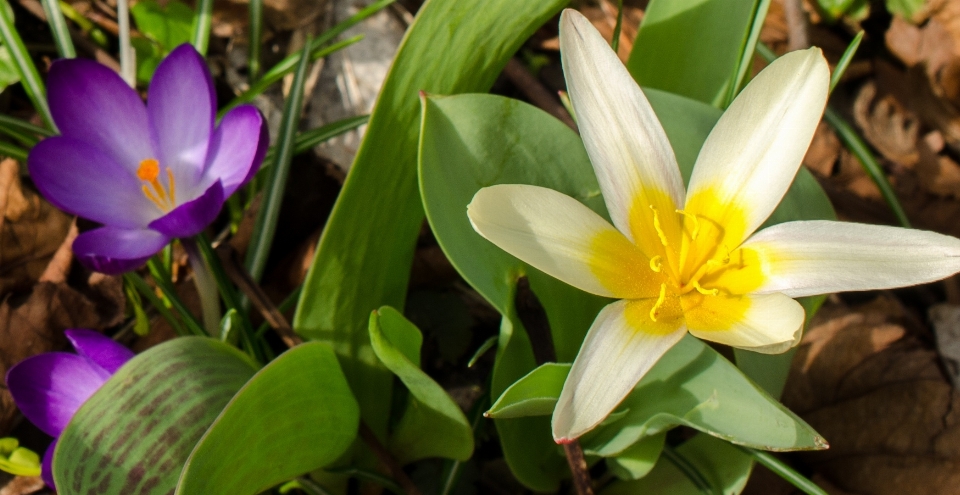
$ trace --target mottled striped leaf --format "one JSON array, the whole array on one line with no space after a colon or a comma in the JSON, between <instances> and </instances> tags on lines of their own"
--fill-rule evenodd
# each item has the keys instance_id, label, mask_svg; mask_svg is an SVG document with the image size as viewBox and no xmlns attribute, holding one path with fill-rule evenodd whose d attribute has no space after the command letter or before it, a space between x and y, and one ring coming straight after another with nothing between
<instances>
[{"instance_id":1,"label":"mottled striped leaf","mask_svg":"<svg viewBox=\"0 0 960 495\"><path fill-rule=\"evenodd\" d=\"M286 480L325 466L337 459L354 441L359 423L359 408L347 384L334 353L326 343L304 343L286 352L263 368L236 394L199 442L187 461L176 494L181 495L253 495Z\"/></svg>"},{"instance_id":2,"label":"mottled striped leaf","mask_svg":"<svg viewBox=\"0 0 960 495\"><path fill-rule=\"evenodd\" d=\"M135 357L125 365L79 409L59 439L54 458L54 477L60 495L96 495L117 494L164 495L173 493L183 466L194 446L230 399L256 371L256 365L234 348L215 340L201 337L185 337L160 344Z\"/></svg>"}]
</instances>

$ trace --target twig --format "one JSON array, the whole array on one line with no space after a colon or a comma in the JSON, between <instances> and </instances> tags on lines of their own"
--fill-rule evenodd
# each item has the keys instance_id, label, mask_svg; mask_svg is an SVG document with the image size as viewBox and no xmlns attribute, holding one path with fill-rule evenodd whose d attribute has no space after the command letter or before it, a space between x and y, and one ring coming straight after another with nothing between
<instances>
[{"instance_id":1,"label":"twig","mask_svg":"<svg viewBox=\"0 0 960 495\"><path fill-rule=\"evenodd\" d=\"M783 4L788 30L788 51L798 50L808 48L810 45L806 16L803 10L802 0L785 0Z\"/></svg>"},{"instance_id":2,"label":"twig","mask_svg":"<svg viewBox=\"0 0 960 495\"><path fill-rule=\"evenodd\" d=\"M407 495L421 495L421 492L403 470L398 462L380 441L362 419L359 426L359 432L360 438L364 441L381 463L387 467L391 475L397 482Z\"/></svg>"},{"instance_id":3,"label":"twig","mask_svg":"<svg viewBox=\"0 0 960 495\"><path fill-rule=\"evenodd\" d=\"M502 73L515 85L537 106L560 120L572 129L576 130L576 124L564 107L550 91L515 58L510 58Z\"/></svg>"},{"instance_id":4,"label":"twig","mask_svg":"<svg viewBox=\"0 0 960 495\"><path fill-rule=\"evenodd\" d=\"M593 495L593 491L590 478L587 464L581 447L578 440L574 440L563 445L564 451L573 476L573 482L578 495Z\"/></svg>"}]
</instances>

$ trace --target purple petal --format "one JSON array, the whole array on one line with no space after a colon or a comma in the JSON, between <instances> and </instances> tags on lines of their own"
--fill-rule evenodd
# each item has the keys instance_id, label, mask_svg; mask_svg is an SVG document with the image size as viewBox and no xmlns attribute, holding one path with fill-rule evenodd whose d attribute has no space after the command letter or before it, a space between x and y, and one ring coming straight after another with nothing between
<instances>
[{"instance_id":1,"label":"purple petal","mask_svg":"<svg viewBox=\"0 0 960 495\"><path fill-rule=\"evenodd\" d=\"M47 486L55 490L55 487L52 466L55 449L57 445L57 439L54 440L47 449L43 457L41 468L41 478Z\"/></svg>"},{"instance_id":2,"label":"purple petal","mask_svg":"<svg viewBox=\"0 0 960 495\"><path fill-rule=\"evenodd\" d=\"M207 160L208 164L204 173L204 181L211 183L217 180L222 182L224 189L224 196L228 197L254 175L259 168L269 144L268 130L263 118L258 110L253 105L240 105L224 115L211 140Z\"/></svg>"},{"instance_id":3,"label":"purple petal","mask_svg":"<svg viewBox=\"0 0 960 495\"><path fill-rule=\"evenodd\" d=\"M176 177L178 190L187 193L185 197L190 197L201 177L205 163L209 141L213 131L216 103L211 76L204 60L190 44L184 44L173 50L159 65L149 86L147 108L152 136L161 166L169 167Z\"/></svg>"},{"instance_id":4,"label":"purple petal","mask_svg":"<svg viewBox=\"0 0 960 495\"><path fill-rule=\"evenodd\" d=\"M10 368L6 376L7 386L18 407L25 417L46 433L54 437L58 437L77 410L111 376L106 371L95 365L89 359L74 354L51 352L31 357Z\"/></svg>"},{"instance_id":5,"label":"purple petal","mask_svg":"<svg viewBox=\"0 0 960 495\"><path fill-rule=\"evenodd\" d=\"M217 181L211 186L198 198L190 202L181 205L166 215L150 223L149 227L170 238L181 238L193 236L203 231L217 216L224 202L224 189L221 182Z\"/></svg>"},{"instance_id":6,"label":"purple petal","mask_svg":"<svg viewBox=\"0 0 960 495\"><path fill-rule=\"evenodd\" d=\"M49 201L61 209L103 224L126 228L143 227L163 213L143 194L142 185L136 176L120 165L108 154L89 143L65 136L47 138L34 146L28 158L28 168L32 179L39 190Z\"/></svg>"},{"instance_id":7,"label":"purple petal","mask_svg":"<svg viewBox=\"0 0 960 495\"><path fill-rule=\"evenodd\" d=\"M151 145L146 109L140 97L112 70L91 60L72 59L56 61L51 65L47 81L49 107L62 135L86 142L108 155L118 164L134 173L142 160L153 157L154 152Z\"/></svg>"},{"instance_id":8,"label":"purple petal","mask_svg":"<svg viewBox=\"0 0 960 495\"><path fill-rule=\"evenodd\" d=\"M116 342L112 339L92 330L82 329L71 329L65 331L66 336L80 355L87 358L110 374L115 373L121 366L134 357L135 354L126 347Z\"/></svg>"},{"instance_id":9,"label":"purple petal","mask_svg":"<svg viewBox=\"0 0 960 495\"><path fill-rule=\"evenodd\" d=\"M135 269L145 263L147 259L159 251L168 243L170 239L156 231L148 229L123 229L107 226L80 234L75 240L72 247L75 255L80 262L92 270L108 274L118 274Z\"/></svg>"}]
</instances>

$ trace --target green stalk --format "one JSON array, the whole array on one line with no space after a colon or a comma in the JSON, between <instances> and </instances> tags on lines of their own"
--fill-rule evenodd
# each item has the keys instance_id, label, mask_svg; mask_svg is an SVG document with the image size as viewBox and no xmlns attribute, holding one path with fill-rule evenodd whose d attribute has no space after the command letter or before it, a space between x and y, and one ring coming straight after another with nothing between
<instances>
[{"instance_id":1,"label":"green stalk","mask_svg":"<svg viewBox=\"0 0 960 495\"><path fill-rule=\"evenodd\" d=\"M618 52L619 44L619 39L621 34L623 17L623 0L618 0L618 11L617 18L614 30L612 35L611 46L612 50L616 53Z\"/></svg>"},{"instance_id":2,"label":"green stalk","mask_svg":"<svg viewBox=\"0 0 960 495\"><path fill-rule=\"evenodd\" d=\"M208 334L213 337L217 337L220 333L221 314L220 301L220 296L210 268L194 239L181 239L181 243L186 251L193 272L195 285L199 294L202 310L203 324Z\"/></svg>"},{"instance_id":3,"label":"green stalk","mask_svg":"<svg viewBox=\"0 0 960 495\"><path fill-rule=\"evenodd\" d=\"M56 45L59 54L61 58L76 58L76 52L60 6L59 0L42 0L42 5Z\"/></svg>"},{"instance_id":4,"label":"green stalk","mask_svg":"<svg viewBox=\"0 0 960 495\"><path fill-rule=\"evenodd\" d=\"M179 336L188 336L193 334L186 330L180 322L169 310L156 295L153 290L140 275L135 272L128 272L123 275L124 279L129 283L136 288L139 293L148 300L151 304L171 326Z\"/></svg>"},{"instance_id":5,"label":"green stalk","mask_svg":"<svg viewBox=\"0 0 960 495\"><path fill-rule=\"evenodd\" d=\"M312 43L308 40L303 52L285 107L278 138L276 160L271 168L269 177L255 225L254 231L245 264L253 280L259 282L263 273L276 229L276 224L286 184L294 148L294 139L300 119L303 97L303 92L309 59L308 52Z\"/></svg>"},{"instance_id":6,"label":"green stalk","mask_svg":"<svg viewBox=\"0 0 960 495\"><path fill-rule=\"evenodd\" d=\"M797 488L809 495L828 495L828 493L807 478L797 472L769 453L748 448L740 447L741 450L749 454L759 463L771 471L792 484Z\"/></svg>"},{"instance_id":7,"label":"green stalk","mask_svg":"<svg viewBox=\"0 0 960 495\"><path fill-rule=\"evenodd\" d=\"M184 322L189 332L194 335L204 336L208 335L207 333L178 296L172 283L169 274L157 257L153 257L148 262L148 267L154 281L165 297Z\"/></svg>"},{"instance_id":8,"label":"green stalk","mask_svg":"<svg viewBox=\"0 0 960 495\"><path fill-rule=\"evenodd\" d=\"M45 88L37 70L16 29L11 8L7 0L0 0L0 37L9 50L17 68L24 88L35 109L49 128L53 131L57 129L46 101Z\"/></svg>"},{"instance_id":9,"label":"green stalk","mask_svg":"<svg viewBox=\"0 0 960 495\"><path fill-rule=\"evenodd\" d=\"M213 0L199 0L197 4L197 9L193 20L192 29L191 43L201 55L205 56L208 49L212 18Z\"/></svg>"},{"instance_id":10,"label":"green stalk","mask_svg":"<svg viewBox=\"0 0 960 495\"><path fill-rule=\"evenodd\" d=\"M249 37L249 59L248 63L249 77L249 82L252 86L258 80L260 73L262 27L263 7L263 0L250 0L249 9L250 34Z\"/></svg>"}]
</instances>

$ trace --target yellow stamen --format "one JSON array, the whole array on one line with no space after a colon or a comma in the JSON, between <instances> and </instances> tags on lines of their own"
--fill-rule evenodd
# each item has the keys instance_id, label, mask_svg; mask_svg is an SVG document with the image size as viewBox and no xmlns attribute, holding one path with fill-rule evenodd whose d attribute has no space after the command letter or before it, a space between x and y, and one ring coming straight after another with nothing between
<instances>
[{"instance_id":1,"label":"yellow stamen","mask_svg":"<svg viewBox=\"0 0 960 495\"><path fill-rule=\"evenodd\" d=\"M692 219L694 223L693 229L691 233L691 239L696 240L700 229L700 224L698 218L696 214L689 213L681 209L677 209L676 212L684 216L684 217Z\"/></svg>"},{"instance_id":2,"label":"yellow stamen","mask_svg":"<svg viewBox=\"0 0 960 495\"><path fill-rule=\"evenodd\" d=\"M159 179L160 173L160 165L157 159L152 158L148 158L141 161L136 172L138 178L146 183L142 187L145 196L163 212L167 212L174 208L176 203L175 196L175 182L172 170L166 168L169 187L169 193Z\"/></svg>"},{"instance_id":3,"label":"yellow stamen","mask_svg":"<svg viewBox=\"0 0 960 495\"><path fill-rule=\"evenodd\" d=\"M719 289L714 288L709 290L702 288L697 281L693 280L692 283L693 287L700 293L706 295L711 295L715 296L719 294Z\"/></svg>"},{"instance_id":4,"label":"yellow stamen","mask_svg":"<svg viewBox=\"0 0 960 495\"><path fill-rule=\"evenodd\" d=\"M653 213L653 221L654 227L656 231L663 246L667 246L668 245L666 236L662 229L659 219L658 212L657 208L653 205L649 205L649 206Z\"/></svg>"},{"instance_id":5,"label":"yellow stamen","mask_svg":"<svg viewBox=\"0 0 960 495\"><path fill-rule=\"evenodd\" d=\"M169 195L171 204L176 204L175 191L175 181L173 173L171 169L167 168L168 181L169 187Z\"/></svg>"},{"instance_id":6,"label":"yellow stamen","mask_svg":"<svg viewBox=\"0 0 960 495\"><path fill-rule=\"evenodd\" d=\"M651 270L657 273L661 272L662 268L662 258L659 254L650 259L649 265Z\"/></svg>"},{"instance_id":7,"label":"yellow stamen","mask_svg":"<svg viewBox=\"0 0 960 495\"><path fill-rule=\"evenodd\" d=\"M650 309L649 315L652 321L656 323L659 308L662 306L665 300L666 290L666 284L661 284L660 289L659 296L653 307Z\"/></svg>"}]
</instances>

